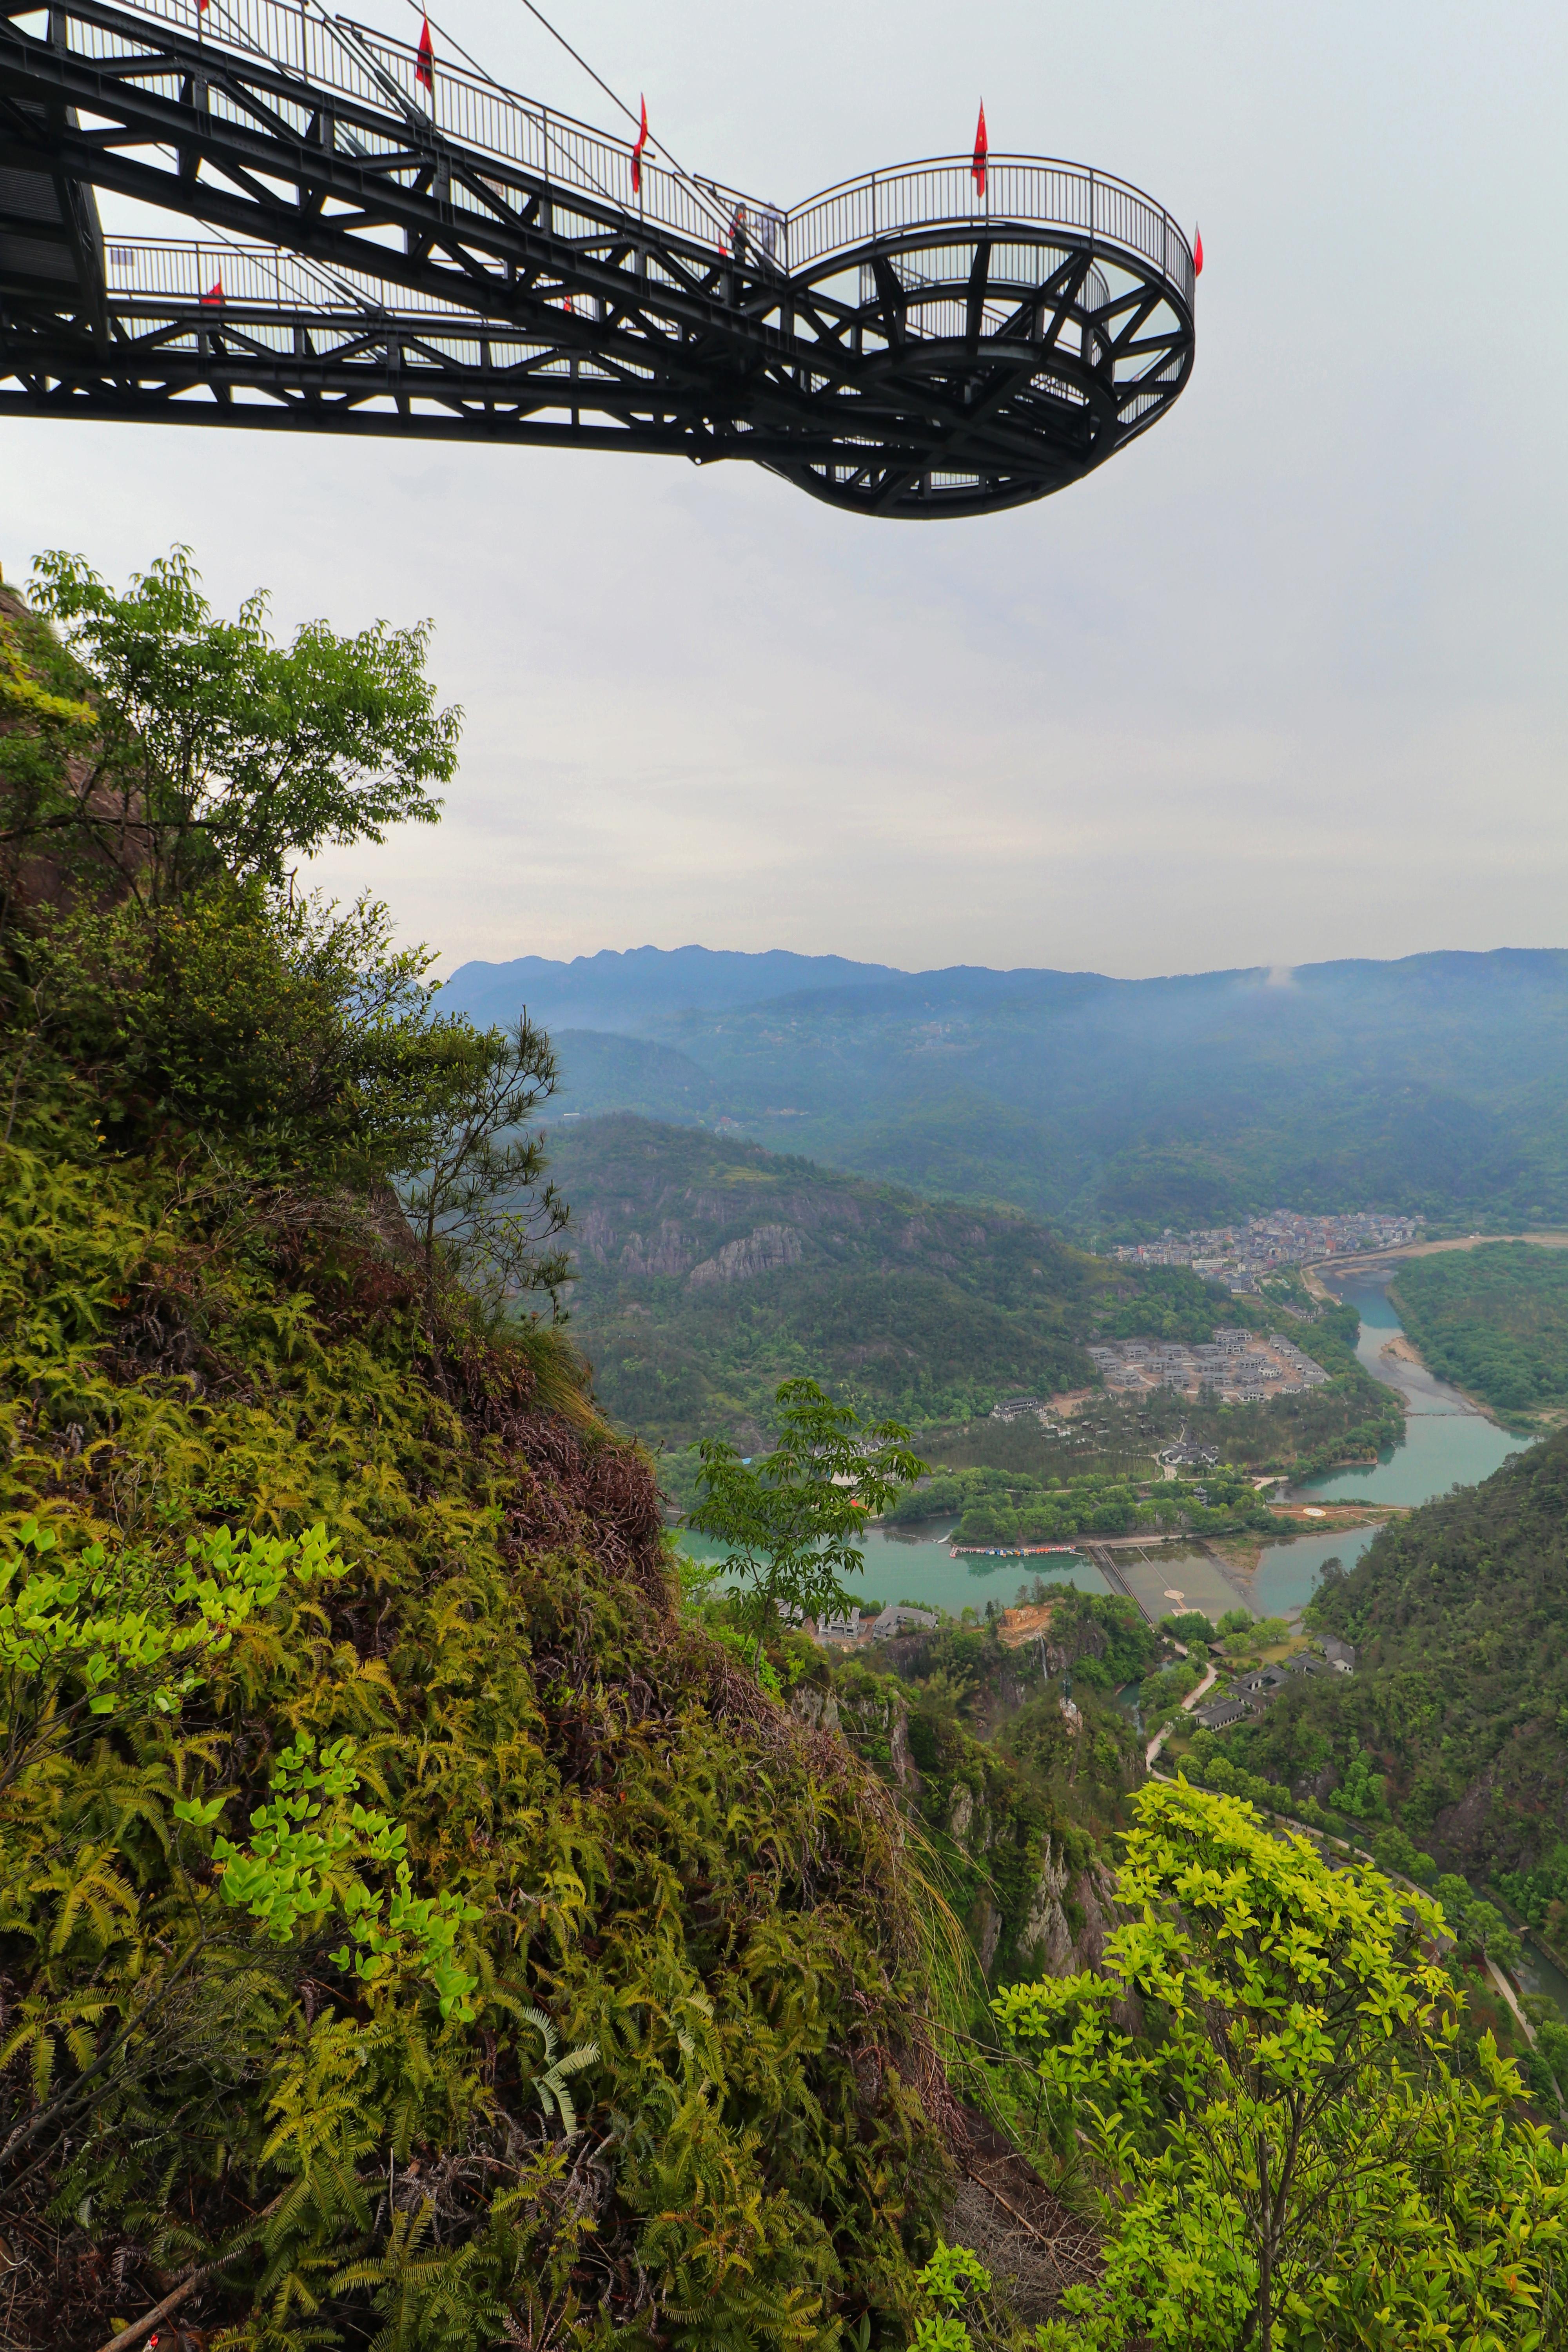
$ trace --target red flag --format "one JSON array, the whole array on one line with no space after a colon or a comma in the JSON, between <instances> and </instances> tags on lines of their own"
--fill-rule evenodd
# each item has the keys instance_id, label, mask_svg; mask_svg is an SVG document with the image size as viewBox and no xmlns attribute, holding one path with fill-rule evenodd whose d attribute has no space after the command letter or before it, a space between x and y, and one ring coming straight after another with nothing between
<instances>
[{"instance_id":1,"label":"red flag","mask_svg":"<svg viewBox=\"0 0 1568 2352\"><path fill-rule=\"evenodd\" d=\"M988 138L983 100L980 109L972 164L972 174L976 193L984 195L986 184L986 161L988 154Z\"/></svg>"},{"instance_id":2,"label":"red flag","mask_svg":"<svg viewBox=\"0 0 1568 2352\"><path fill-rule=\"evenodd\" d=\"M202 306L222 306L226 299L220 273L211 288L199 298Z\"/></svg>"},{"instance_id":3,"label":"red flag","mask_svg":"<svg viewBox=\"0 0 1568 2352\"><path fill-rule=\"evenodd\" d=\"M634 194L641 194L642 158L648 138L648 129L645 95L641 101L639 133L631 152L631 179Z\"/></svg>"},{"instance_id":4,"label":"red flag","mask_svg":"<svg viewBox=\"0 0 1568 2352\"><path fill-rule=\"evenodd\" d=\"M211 0L196 0L197 10L198 16L206 12Z\"/></svg>"},{"instance_id":5,"label":"red flag","mask_svg":"<svg viewBox=\"0 0 1568 2352\"><path fill-rule=\"evenodd\" d=\"M434 90L434 64L433 47L428 21L426 17L422 20L422 29L416 55L416 80L433 94Z\"/></svg>"},{"instance_id":6,"label":"red flag","mask_svg":"<svg viewBox=\"0 0 1568 2352\"><path fill-rule=\"evenodd\" d=\"M1194 236L1194 277L1202 274L1204 264L1204 255L1201 230L1197 230Z\"/></svg>"}]
</instances>

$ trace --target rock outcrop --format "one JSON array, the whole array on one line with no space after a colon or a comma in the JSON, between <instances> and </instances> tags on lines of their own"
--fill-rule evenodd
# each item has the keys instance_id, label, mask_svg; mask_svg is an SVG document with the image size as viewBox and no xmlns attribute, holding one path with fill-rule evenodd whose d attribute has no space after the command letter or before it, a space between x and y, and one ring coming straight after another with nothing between
<instances>
[{"instance_id":1,"label":"rock outcrop","mask_svg":"<svg viewBox=\"0 0 1568 2352\"><path fill-rule=\"evenodd\" d=\"M793 1226L772 1223L757 1226L748 1236L725 1243L716 1254L692 1267L688 1278L690 1287L700 1287L710 1284L744 1280L799 1264L804 1253L803 1235Z\"/></svg>"}]
</instances>

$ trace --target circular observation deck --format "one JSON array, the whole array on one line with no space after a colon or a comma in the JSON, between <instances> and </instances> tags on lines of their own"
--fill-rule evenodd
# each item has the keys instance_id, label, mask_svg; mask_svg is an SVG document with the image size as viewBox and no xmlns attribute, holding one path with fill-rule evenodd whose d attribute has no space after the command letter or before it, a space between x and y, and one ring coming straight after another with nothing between
<instances>
[{"instance_id":1,"label":"circular observation deck","mask_svg":"<svg viewBox=\"0 0 1568 2352\"><path fill-rule=\"evenodd\" d=\"M0 219L0 412L116 416L250 428L421 436L751 461L848 512L915 520L979 514L1024 504L1076 482L1157 421L1179 396L1194 364L1194 257L1166 210L1121 180L1068 162L1002 154L931 159L854 178L785 212L680 169L384 32L272 0L56 0L46 35L0 9L0 81L47 126L43 154L20 173L11 228ZM223 242L103 239L93 194L100 186L219 227Z\"/></svg>"},{"instance_id":2,"label":"circular observation deck","mask_svg":"<svg viewBox=\"0 0 1568 2352\"><path fill-rule=\"evenodd\" d=\"M776 261L797 312L827 305L855 360L831 399L839 442L829 457L764 461L809 493L851 510L913 519L982 513L1036 500L1083 477L1157 421L1179 395L1193 368L1194 261L1187 238L1165 209L1126 183L1068 162L1001 155L989 158L981 192L969 157L937 159L868 175L827 191L774 222ZM844 412L858 406L865 420L860 444Z\"/></svg>"}]
</instances>

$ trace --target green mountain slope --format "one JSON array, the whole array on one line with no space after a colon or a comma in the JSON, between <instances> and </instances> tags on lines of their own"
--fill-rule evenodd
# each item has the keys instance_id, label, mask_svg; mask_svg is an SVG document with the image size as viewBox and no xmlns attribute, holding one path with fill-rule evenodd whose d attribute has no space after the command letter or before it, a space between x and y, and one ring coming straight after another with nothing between
<instances>
[{"instance_id":1,"label":"green mountain slope","mask_svg":"<svg viewBox=\"0 0 1568 2352\"><path fill-rule=\"evenodd\" d=\"M566 1029L551 1032L565 1076L557 1108L558 1113L624 1110L679 1121L710 1121L724 1113L723 1090L705 1068L678 1049L644 1039L595 1031Z\"/></svg>"},{"instance_id":2,"label":"green mountain slope","mask_svg":"<svg viewBox=\"0 0 1568 2352\"><path fill-rule=\"evenodd\" d=\"M1376 1203L1427 1215L1541 1222L1568 1210L1568 955L1542 952L1306 966L1283 987L1261 971L1131 982L1048 974L931 974L738 1010L664 1016L656 1030L759 1110L783 1101L809 1110L804 1147L843 1164L905 1174L893 1154L912 1143L971 1190L967 1160L1020 1171L993 1192L1101 1236L1221 1219L1277 1202L1329 1209Z\"/></svg>"},{"instance_id":3,"label":"green mountain slope","mask_svg":"<svg viewBox=\"0 0 1568 2352\"><path fill-rule=\"evenodd\" d=\"M995 1397L1089 1381L1093 1370L1079 1344L1095 1316L1136 1295L1135 1278L1067 1246L1031 1221L1003 1210L945 1206L747 1143L629 1117L611 1117L552 1130L553 1172L571 1205L578 1277L571 1295L574 1334L592 1360L599 1402L619 1425L676 1443L721 1431L757 1436L778 1381L799 1372L825 1378L876 1410L921 1424L988 1412Z\"/></svg>"},{"instance_id":4,"label":"green mountain slope","mask_svg":"<svg viewBox=\"0 0 1568 2352\"><path fill-rule=\"evenodd\" d=\"M1406 1329L1434 1370L1530 1427L1529 1415L1561 1417L1568 1409L1568 1250L1521 1244L1499 1244L1405 1260L1390 1290Z\"/></svg>"},{"instance_id":5,"label":"green mountain slope","mask_svg":"<svg viewBox=\"0 0 1568 2352\"><path fill-rule=\"evenodd\" d=\"M1425 956L1123 982L1091 974L965 970L910 974L761 956L716 958L691 949L580 960L575 965L465 966L444 994L489 1020L522 1006L579 1035L602 1030L678 1051L705 1075L700 1083L625 1046L619 1068L575 1041L566 1069L586 1108L635 1108L683 1118L701 1095L763 1140L926 1191L1014 1203L1100 1240L1287 1205L1331 1211L1373 1205L1498 1230L1568 1219L1568 953L1554 950Z\"/></svg>"},{"instance_id":6,"label":"green mountain slope","mask_svg":"<svg viewBox=\"0 0 1568 2352\"><path fill-rule=\"evenodd\" d=\"M1349 1789L1369 1831L1391 1812L1447 1866L1479 1875L1534 1867L1568 1836L1568 1431L1516 1456L1479 1486L1459 1489L1383 1528L1352 1574L1327 1584L1315 1605L1321 1625L1357 1647L1355 1675L1319 1682L1279 1701L1256 1727L1228 1737L1225 1746L1251 1769L1326 1801ZM1371 1779L1355 1767L1364 1748Z\"/></svg>"},{"instance_id":7,"label":"green mountain slope","mask_svg":"<svg viewBox=\"0 0 1568 2352\"><path fill-rule=\"evenodd\" d=\"M682 1610L648 1464L595 1414L560 1333L491 1315L416 1244L386 1181L407 1160L427 1167L460 1045L362 927L322 938L285 887L244 887L216 859L136 898L115 858L148 849L75 799L96 721L59 645L0 596L0 1052L8 1107L0 1168L0 2204L7 2344L89 2348L122 2335L292 2351L375 2343L450 2352L509 2344L836 2347L847 2315L901 2342L952 2181L951 2102L932 2037L932 1913L890 1782L773 1697ZM231 683L237 642L195 607L184 626L211 705ZM117 747L142 807L168 811L174 791L129 728ZM138 690L157 712L159 627L138 610ZM247 699L241 723L270 725L293 706L273 693Z\"/></svg>"}]
</instances>

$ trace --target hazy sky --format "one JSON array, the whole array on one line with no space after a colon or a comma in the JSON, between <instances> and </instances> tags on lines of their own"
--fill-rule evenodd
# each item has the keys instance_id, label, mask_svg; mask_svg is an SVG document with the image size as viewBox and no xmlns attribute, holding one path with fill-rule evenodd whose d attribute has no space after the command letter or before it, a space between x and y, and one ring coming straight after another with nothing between
<instances>
[{"instance_id":1,"label":"hazy sky","mask_svg":"<svg viewBox=\"0 0 1568 2352\"><path fill-rule=\"evenodd\" d=\"M1195 373L1172 416L1087 483L1013 515L942 524L876 522L832 512L756 469L657 459L47 423L0 425L0 561L15 581L42 546L75 547L116 577L182 539L224 605L265 583L279 621L434 617L438 682L468 711L462 767L443 826L321 861L334 891L371 886L449 960L682 943L839 952L905 964L1047 964L1130 974L1454 947L1568 945L1565 737L1563 122L1568 17L1546 5L1153 5L846 7L837 0L768 8L554 0L554 18L691 167L786 204L864 168L965 148L984 94L993 149L1069 155L1137 182L1205 236ZM611 127L611 111L514 0L443 0L438 13L500 79ZM408 11L372 0L357 11L407 35Z\"/></svg>"}]
</instances>

